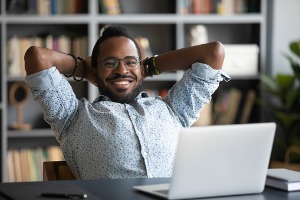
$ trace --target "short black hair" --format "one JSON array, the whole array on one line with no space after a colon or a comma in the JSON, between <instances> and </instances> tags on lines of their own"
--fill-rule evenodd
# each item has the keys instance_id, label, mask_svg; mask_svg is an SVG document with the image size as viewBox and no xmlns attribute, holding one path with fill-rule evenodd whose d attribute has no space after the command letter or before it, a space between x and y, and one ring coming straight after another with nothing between
<instances>
[{"instance_id":1,"label":"short black hair","mask_svg":"<svg viewBox=\"0 0 300 200\"><path fill-rule=\"evenodd\" d=\"M115 37L125 37L133 41L136 47L138 55L141 60L142 56L140 48L138 44L135 40L129 33L128 31L124 26L120 25L110 25L106 27L105 28L102 34L98 39L93 48L92 55L92 66L96 68L97 64L97 57L98 57L100 53L100 49L99 47L101 43L110 38Z\"/></svg>"}]
</instances>

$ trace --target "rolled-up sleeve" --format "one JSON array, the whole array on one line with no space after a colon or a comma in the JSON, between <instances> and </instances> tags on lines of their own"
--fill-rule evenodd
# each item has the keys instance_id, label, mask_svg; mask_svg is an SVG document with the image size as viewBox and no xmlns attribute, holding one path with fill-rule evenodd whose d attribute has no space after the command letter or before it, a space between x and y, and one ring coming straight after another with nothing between
<instances>
[{"instance_id":1,"label":"rolled-up sleeve","mask_svg":"<svg viewBox=\"0 0 300 200\"><path fill-rule=\"evenodd\" d=\"M77 109L78 105L78 101L73 91L71 86L67 80L63 77L55 67L50 68L25 77L25 81L30 89L33 95L34 100L39 104L43 113L45 121L50 124L51 128L55 133L58 140L60 137L60 133L62 133L65 128L68 128L69 124Z\"/></svg>"},{"instance_id":2,"label":"rolled-up sleeve","mask_svg":"<svg viewBox=\"0 0 300 200\"><path fill-rule=\"evenodd\" d=\"M26 82L29 87L30 88L35 91L36 90L47 90L50 88L54 87L60 83L63 78L56 68L57 67L51 67L50 69L41 71L27 76L26 75L25 80Z\"/></svg>"},{"instance_id":3,"label":"rolled-up sleeve","mask_svg":"<svg viewBox=\"0 0 300 200\"><path fill-rule=\"evenodd\" d=\"M219 85L219 82L223 80L229 81L230 77L223 72L223 70L216 70L205 64L201 63L194 63L184 74L182 79L172 87L166 99L166 103L167 102L178 117L184 127L188 127L192 125L198 118L199 112L205 105L211 101L212 94L215 92Z\"/></svg>"}]
</instances>

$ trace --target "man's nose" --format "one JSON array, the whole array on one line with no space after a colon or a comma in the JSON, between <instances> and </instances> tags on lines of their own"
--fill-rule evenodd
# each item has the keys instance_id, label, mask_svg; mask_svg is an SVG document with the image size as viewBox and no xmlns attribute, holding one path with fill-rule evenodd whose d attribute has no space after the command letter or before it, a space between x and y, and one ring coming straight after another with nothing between
<instances>
[{"instance_id":1,"label":"man's nose","mask_svg":"<svg viewBox=\"0 0 300 200\"><path fill-rule=\"evenodd\" d=\"M117 68L116 67L115 72L122 75L123 74L127 74L128 73L128 69L126 65L125 64L124 60L119 60Z\"/></svg>"}]
</instances>

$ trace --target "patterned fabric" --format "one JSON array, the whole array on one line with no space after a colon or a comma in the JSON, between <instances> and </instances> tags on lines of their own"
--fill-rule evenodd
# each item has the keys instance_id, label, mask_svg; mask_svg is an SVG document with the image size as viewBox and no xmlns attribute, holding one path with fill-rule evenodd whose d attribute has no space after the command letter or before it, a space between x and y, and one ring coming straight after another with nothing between
<instances>
[{"instance_id":1,"label":"patterned fabric","mask_svg":"<svg viewBox=\"0 0 300 200\"><path fill-rule=\"evenodd\" d=\"M69 166L78 179L121 178L140 177L171 177L179 131L183 127L189 127L197 120L199 111L203 106L211 100L211 96L223 79L222 70L215 70L207 65L195 62L190 69L185 72L183 78L172 87L165 99L158 97L150 97L144 92L137 96L134 102L130 104L122 104L110 101L107 97L101 95L92 102L84 98L78 100L75 95L69 83L58 71L55 67L27 76L25 80L31 89L34 98L40 105L45 119L51 126L60 145Z\"/></svg>"}]
</instances>

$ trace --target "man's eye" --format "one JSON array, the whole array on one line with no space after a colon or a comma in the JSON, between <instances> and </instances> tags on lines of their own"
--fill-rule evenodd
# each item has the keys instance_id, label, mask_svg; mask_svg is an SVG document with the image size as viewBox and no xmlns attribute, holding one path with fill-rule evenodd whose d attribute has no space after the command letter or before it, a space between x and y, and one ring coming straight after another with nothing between
<instances>
[{"instance_id":1,"label":"man's eye","mask_svg":"<svg viewBox=\"0 0 300 200\"><path fill-rule=\"evenodd\" d=\"M115 62L113 61L106 61L105 60L104 65L109 66L114 66L115 64Z\"/></svg>"},{"instance_id":2,"label":"man's eye","mask_svg":"<svg viewBox=\"0 0 300 200\"><path fill-rule=\"evenodd\" d=\"M129 59L127 60L126 61L126 65L134 65L134 67L137 63L136 59Z\"/></svg>"},{"instance_id":3,"label":"man's eye","mask_svg":"<svg viewBox=\"0 0 300 200\"><path fill-rule=\"evenodd\" d=\"M126 64L130 65L135 64L136 64L136 61L127 61Z\"/></svg>"}]
</instances>

